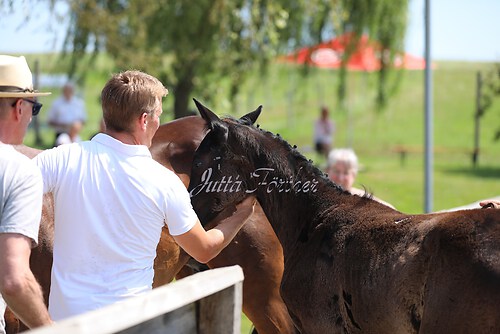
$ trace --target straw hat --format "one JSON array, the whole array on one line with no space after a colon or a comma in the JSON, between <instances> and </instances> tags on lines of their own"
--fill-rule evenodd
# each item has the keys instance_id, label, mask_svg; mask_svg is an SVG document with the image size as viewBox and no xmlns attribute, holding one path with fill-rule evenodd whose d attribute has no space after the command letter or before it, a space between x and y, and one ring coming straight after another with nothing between
<instances>
[{"instance_id":1,"label":"straw hat","mask_svg":"<svg viewBox=\"0 0 500 334\"><path fill-rule=\"evenodd\" d=\"M17 57L5 55L0 55L0 98L5 97L26 97L45 96L51 94L50 92L45 93L36 91L33 90L32 75L28 65L24 56Z\"/></svg>"}]
</instances>

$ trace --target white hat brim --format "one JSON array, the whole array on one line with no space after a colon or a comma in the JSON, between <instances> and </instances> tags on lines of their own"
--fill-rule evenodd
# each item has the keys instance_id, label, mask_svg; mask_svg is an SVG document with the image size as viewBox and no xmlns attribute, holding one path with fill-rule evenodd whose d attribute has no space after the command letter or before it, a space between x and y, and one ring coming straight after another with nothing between
<instances>
[{"instance_id":1,"label":"white hat brim","mask_svg":"<svg viewBox=\"0 0 500 334\"><path fill-rule=\"evenodd\" d=\"M14 98L19 97L31 97L46 96L52 94L49 92L0 92L0 98L10 97Z\"/></svg>"}]
</instances>

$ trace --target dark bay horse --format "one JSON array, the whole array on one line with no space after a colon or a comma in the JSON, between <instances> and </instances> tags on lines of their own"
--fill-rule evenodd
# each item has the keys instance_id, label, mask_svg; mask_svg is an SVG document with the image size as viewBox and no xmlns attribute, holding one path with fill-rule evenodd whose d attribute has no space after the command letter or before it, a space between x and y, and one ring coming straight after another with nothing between
<instances>
[{"instance_id":1,"label":"dark bay horse","mask_svg":"<svg viewBox=\"0 0 500 334\"><path fill-rule=\"evenodd\" d=\"M242 267L245 278L243 282L243 311L254 325L258 333L297 333L279 291L283 269L283 252L279 241L261 208L257 202L254 214L242 228L231 243L216 257L207 264L211 268L217 268L237 264ZM206 123L201 117L191 116L169 122L161 126L155 134L150 150L154 159L177 174L187 187L189 183L191 168L194 152L206 134ZM167 232L162 234L155 264L155 286L170 282L190 257L176 245L172 238ZM174 261L174 265L165 265L165 260L159 260L160 256L167 248L169 253L178 254L179 261Z\"/></svg>"},{"instance_id":2,"label":"dark bay horse","mask_svg":"<svg viewBox=\"0 0 500 334\"><path fill-rule=\"evenodd\" d=\"M197 103L199 111L208 124L209 131L195 154L189 189L194 207L201 218L208 219L229 204L238 202L248 195L256 196L283 246L285 265L281 288L281 294L296 325L302 333L436 333L500 333L500 209L479 209L440 213L410 215L402 213L379 203L366 196L352 195L333 183L294 148L278 136L252 126L260 113L260 108L238 120L227 118L222 120L201 104Z\"/></svg>"},{"instance_id":3,"label":"dark bay horse","mask_svg":"<svg viewBox=\"0 0 500 334\"><path fill-rule=\"evenodd\" d=\"M252 322L259 333L275 334L280 333L297 333L279 292L279 288L283 271L283 252L280 244L260 206L256 205L254 214L233 240L218 256L208 263L210 268L214 268L238 264L242 267L245 277L243 284L243 311ZM206 133L206 123L202 118L193 116L169 122L160 126L154 137L150 150L154 159L177 174L187 187L189 183L190 171L194 152ZM53 200L51 195L45 195L41 228L39 238L39 246L33 249L29 265L43 288L46 303L50 287L50 275L52 264L52 242L54 218L53 213ZM175 242L165 226L162 232L154 265L155 274L153 288L170 282L176 277L184 277L189 271L185 265L191 258ZM6 313L8 333L16 333L26 328L10 313ZM41 151L20 145L17 150L32 158Z\"/></svg>"}]
</instances>

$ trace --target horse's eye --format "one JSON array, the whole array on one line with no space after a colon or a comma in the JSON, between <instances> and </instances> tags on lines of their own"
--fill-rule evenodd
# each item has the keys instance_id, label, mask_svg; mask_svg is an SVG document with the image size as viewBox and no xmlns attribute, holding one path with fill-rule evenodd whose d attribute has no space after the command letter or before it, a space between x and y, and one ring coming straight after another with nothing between
<instances>
[{"instance_id":1,"label":"horse's eye","mask_svg":"<svg viewBox=\"0 0 500 334\"><path fill-rule=\"evenodd\" d=\"M202 162L197 162L196 164L195 162L195 167L200 167L202 164Z\"/></svg>"}]
</instances>

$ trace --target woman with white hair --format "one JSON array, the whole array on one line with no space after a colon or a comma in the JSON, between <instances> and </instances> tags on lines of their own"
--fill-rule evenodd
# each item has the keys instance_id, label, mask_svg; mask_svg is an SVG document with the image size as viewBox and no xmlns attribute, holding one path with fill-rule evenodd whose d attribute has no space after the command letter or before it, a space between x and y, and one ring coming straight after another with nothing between
<instances>
[{"instance_id":1,"label":"woman with white hair","mask_svg":"<svg viewBox=\"0 0 500 334\"><path fill-rule=\"evenodd\" d=\"M359 169L358 158L353 150L349 148L338 148L330 151L328 155L327 166L327 173L330 179L335 183L341 186L341 187L355 195L363 196L366 191L353 187L353 185ZM377 201L394 209L392 205L374 196L372 198Z\"/></svg>"}]
</instances>

